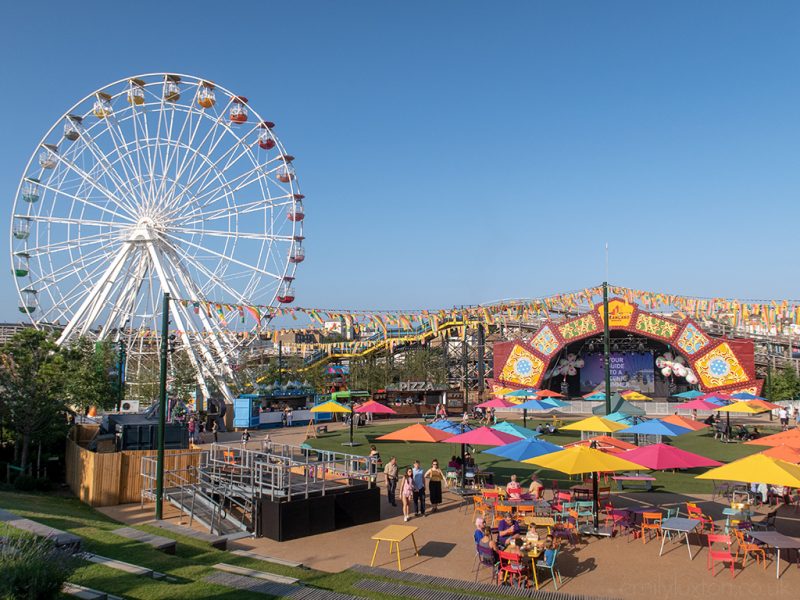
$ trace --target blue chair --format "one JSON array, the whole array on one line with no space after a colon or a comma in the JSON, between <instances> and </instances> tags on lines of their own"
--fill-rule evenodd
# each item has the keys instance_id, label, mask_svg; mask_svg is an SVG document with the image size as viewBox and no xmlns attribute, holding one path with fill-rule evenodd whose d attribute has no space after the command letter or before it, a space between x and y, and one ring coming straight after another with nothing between
<instances>
[{"instance_id":1,"label":"blue chair","mask_svg":"<svg viewBox=\"0 0 800 600\"><path fill-rule=\"evenodd\" d=\"M560 572L558 569L557 564L558 548L554 548L552 559L549 564L545 559L536 561L534 568L549 571L556 590L558 589L558 583L562 583Z\"/></svg>"}]
</instances>

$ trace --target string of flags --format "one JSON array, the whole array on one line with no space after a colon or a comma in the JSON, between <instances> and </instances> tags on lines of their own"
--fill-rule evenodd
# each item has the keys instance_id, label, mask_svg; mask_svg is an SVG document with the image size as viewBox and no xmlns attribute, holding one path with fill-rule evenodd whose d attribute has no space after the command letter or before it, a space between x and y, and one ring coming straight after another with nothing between
<instances>
[{"instance_id":1,"label":"string of flags","mask_svg":"<svg viewBox=\"0 0 800 600\"><path fill-rule=\"evenodd\" d=\"M542 317L549 318L551 313L562 314L578 313L589 309L602 299L602 285L533 299L510 300L487 304L423 310L352 310L236 304L194 299L178 299L181 305L195 313L218 319L223 326L236 321L250 325L255 324L257 330L266 333L263 329L275 318L288 317L296 320L302 315L320 326L329 321L338 321L348 328L358 329L365 327L378 332L386 339L393 338L399 332L432 331L435 335L446 323L449 328L454 322L490 325ZM618 297L649 310L669 310L682 317L691 317L699 320L706 318L723 321L735 327L744 325L777 328L800 323L800 302L791 300L741 300L725 298L704 298L648 291L609 284L609 295ZM406 336L397 343L413 339Z\"/></svg>"}]
</instances>

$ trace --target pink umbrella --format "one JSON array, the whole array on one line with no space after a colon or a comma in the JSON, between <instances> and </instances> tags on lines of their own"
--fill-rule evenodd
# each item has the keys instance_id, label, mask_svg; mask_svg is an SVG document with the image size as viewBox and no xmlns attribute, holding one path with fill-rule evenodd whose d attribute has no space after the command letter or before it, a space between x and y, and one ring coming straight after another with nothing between
<instances>
[{"instance_id":1,"label":"pink umbrella","mask_svg":"<svg viewBox=\"0 0 800 600\"><path fill-rule=\"evenodd\" d=\"M507 408L517 406L517 405L507 400L498 397L494 397L494 398L477 405L477 407L484 408Z\"/></svg>"},{"instance_id":2,"label":"pink umbrella","mask_svg":"<svg viewBox=\"0 0 800 600\"><path fill-rule=\"evenodd\" d=\"M360 413L389 414L397 414L396 411L391 408L373 400L369 400L355 408L353 412Z\"/></svg>"},{"instance_id":3,"label":"pink umbrella","mask_svg":"<svg viewBox=\"0 0 800 600\"><path fill-rule=\"evenodd\" d=\"M494 446L498 446L520 441L519 437L484 426L443 440L446 443L455 443L475 445Z\"/></svg>"},{"instance_id":4,"label":"pink umbrella","mask_svg":"<svg viewBox=\"0 0 800 600\"><path fill-rule=\"evenodd\" d=\"M632 449L618 455L626 460L645 466L650 469L655 470L678 469L688 469L698 467L708 467L721 466L720 462L662 443Z\"/></svg>"},{"instance_id":5,"label":"pink umbrella","mask_svg":"<svg viewBox=\"0 0 800 600\"><path fill-rule=\"evenodd\" d=\"M676 409L708 411L714 411L719 410L720 406L707 401L699 397L695 399L675 406Z\"/></svg>"}]
</instances>

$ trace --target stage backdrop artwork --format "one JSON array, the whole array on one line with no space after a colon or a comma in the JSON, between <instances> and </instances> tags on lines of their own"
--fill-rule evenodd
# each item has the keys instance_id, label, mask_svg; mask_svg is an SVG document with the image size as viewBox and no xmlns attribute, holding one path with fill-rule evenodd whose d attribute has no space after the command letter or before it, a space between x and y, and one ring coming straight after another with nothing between
<instances>
[{"instance_id":1,"label":"stage backdrop artwork","mask_svg":"<svg viewBox=\"0 0 800 600\"><path fill-rule=\"evenodd\" d=\"M609 299L610 330L623 331L660 341L672 347L671 357L661 356L661 362L668 361L659 370L663 372L668 365L671 375L676 365L678 371L689 373L703 391L717 391L731 393L742 391L760 392L764 382L755 378L754 346L752 340L725 340L712 338L692 318L670 318L648 312L623 298ZM546 385L545 376L560 373L563 348L572 342L601 335L603 330L603 314L602 303L598 303L588 312L563 321L548 320L527 342L497 342L494 347L494 371L497 385L516 389ZM616 389L636 389L644 393L653 393L655 359L651 353L640 359L618 354L612 361L612 386ZM572 364L582 357L585 364L578 371L583 391L590 391L598 384L590 385L586 381L602 382L602 361L598 362L590 356L573 358ZM596 372L599 364L599 378Z\"/></svg>"}]
</instances>

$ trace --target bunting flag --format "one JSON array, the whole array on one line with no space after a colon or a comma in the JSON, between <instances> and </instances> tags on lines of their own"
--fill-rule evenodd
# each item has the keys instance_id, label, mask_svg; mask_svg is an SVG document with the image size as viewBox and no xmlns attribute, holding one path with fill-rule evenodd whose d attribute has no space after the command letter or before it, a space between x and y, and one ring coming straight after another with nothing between
<instances>
[{"instance_id":1,"label":"bunting flag","mask_svg":"<svg viewBox=\"0 0 800 600\"><path fill-rule=\"evenodd\" d=\"M602 285L581 290L531 299L508 300L489 304L465 306L448 309L431 309L406 311L388 310L351 310L270 306L222 303L196 299L178 299L182 306L192 308L197 315L201 310L210 318L216 318L224 325L237 315L244 324L251 318L258 328L276 318L289 317L296 321L301 314L320 326L327 321L338 320L350 328L367 326L378 331L384 339L390 338L395 330L403 331L405 340L415 338L406 334L436 335L441 329L455 325L500 324L542 316L549 319L553 316L572 315L589 310L602 299ZM760 301L723 298L705 298L655 292L610 285L609 293L651 311L660 309L672 312L679 317L692 317L699 320L713 319L734 327L757 327L779 331L791 324L800 325L800 300L768 300Z\"/></svg>"}]
</instances>

